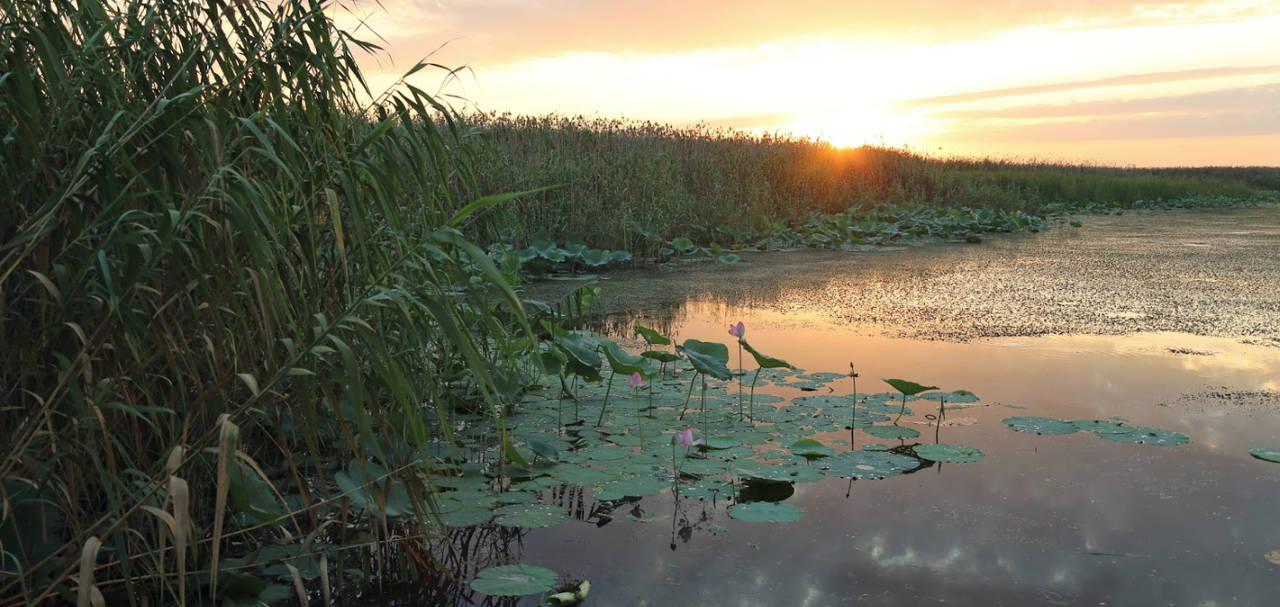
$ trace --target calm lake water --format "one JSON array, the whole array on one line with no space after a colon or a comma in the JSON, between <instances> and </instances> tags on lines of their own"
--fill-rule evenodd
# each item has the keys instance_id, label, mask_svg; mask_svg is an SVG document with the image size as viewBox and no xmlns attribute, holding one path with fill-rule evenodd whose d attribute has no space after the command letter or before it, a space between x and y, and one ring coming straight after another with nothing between
<instances>
[{"instance_id":1,"label":"calm lake water","mask_svg":"<svg viewBox=\"0 0 1280 607\"><path fill-rule=\"evenodd\" d=\"M1132 302L1083 287L1056 312L1051 305L1025 313L1034 320L991 318L1031 297L1014 287L979 300L958 292L956 308L974 315L969 325L959 313L940 321L898 291L896 306L946 329L921 335L898 322L870 324L852 311L862 297L888 318L896 314L872 279L893 282L881 266L913 263L972 268L975 257L1003 260L988 268L1040 268L1042 282L1067 280L1036 260L1069 255L1088 261L1091 242L1114 244L1118 234L1139 255L1144 246L1182 257L1168 235L1205 247L1258 246L1231 240L1251 231L1265 244L1280 224L1275 211L1243 212L1250 223L1219 226L1196 215L1098 219L1081 232L1010 237L990 247L928 247L843 270L834 256L812 265L812 277L791 270L754 290L724 278L737 269L708 267L683 273L676 281L707 287L677 290L641 306L618 305L594 327L636 352L641 346L627 335L634 323L661 328L679 341L688 338L733 343L726 326L743 320L752 346L807 370L844 373L856 365L859 393L890 391L879 378L898 377L979 394L979 406L950 410L940 441L978 447L987 457L978 463L936 465L884 480L826 480L797 484L785 502L804 509L804 518L786 524L745 524L726 515L733 498L675 501L669 491L617 508L613 521L597 527L590 491L545 491L540 499L569 507L580 518L553 527L515 532L490 527L458 531L455 543L490 565L523 561L592 583L588 605L1280 605L1280 568L1263 556L1280 548L1280 465L1249 457L1252 448L1280 448L1280 349L1269 334L1235 328L1265 326L1277 307L1272 282L1243 309L1199 293L1177 321L1200 335L1160 330L1173 311L1160 308L1160 285L1132 283ZM1191 443L1174 447L1118 443L1084 432L1050 437L1010 431L1000 420L1023 415L1076 419L1123 418L1131 424L1186 433ZM500 600L418 584L394 588L398 603L442 602L534 605L537 598ZM1207 261L1199 280L1233 281L1232 272L1253 273L1251 262L1228 250L1221 259ZM1091 309L1092 334L1055 334L1081 304ZM785 397L853 392L847 377L815 392L772 386L761 391ZM824 437L840 451L888 441L845 431ZM842 275L863 290L833 309L832 277ZM922 431L918 442L934 442L923 401L902 424ZM965 326L1045 328L999 334L965 335ZM1097 289L1123 292L1125 279L1099 276ZM1075 270L1069 281L1089 284L1088 270ZM628 277L660 286L669 276ZM811 290L780 288L777 284L813 284ZM1145 240L1133 227L1156 225Z\"/></svg>"}]
</instances>

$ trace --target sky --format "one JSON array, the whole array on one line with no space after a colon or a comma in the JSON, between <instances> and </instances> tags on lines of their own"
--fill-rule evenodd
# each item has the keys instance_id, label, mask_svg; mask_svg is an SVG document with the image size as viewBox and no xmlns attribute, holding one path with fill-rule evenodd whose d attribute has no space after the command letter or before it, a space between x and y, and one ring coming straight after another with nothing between
<instances>
[{"instance_id":1,"label":"sky","mask_svg":"<svg viewBox=\"0 0 1280 607\"><path fill-rule=\"evenodd\" d=\"M795 134L851 146L869 143L909 148L927 154L1100 163L1124 166L1280 165L1280 1L1152 2L1028 0L966 2L959 0L744 0L733 2L681 0L355 0L333 19L382 45L386 52L365 57L362 65L374 86L387 87L421 59L462 70L452 79L440 70L423 70L409 78L418 87L455 96L456 104L496 113L584 115Z\"/></svg>"}]
</instances>

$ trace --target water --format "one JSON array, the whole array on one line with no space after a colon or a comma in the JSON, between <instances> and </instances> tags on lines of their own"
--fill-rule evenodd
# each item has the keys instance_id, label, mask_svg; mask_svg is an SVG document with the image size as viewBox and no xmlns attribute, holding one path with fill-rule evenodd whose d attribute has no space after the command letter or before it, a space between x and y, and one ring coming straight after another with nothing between
<instances>
[{"instance_id":1,"label":"water","mask_svg":"<svg viewBox=\"0 0 1280 607\"><path fill-rule=\"evenodd\" d=\"M1273 605L1280 599L1280 568L1263 556L1280 548L1280 466L1249 457L1249 448L1280 448L1280 351L1277 330L1275 234L1280 232L1280 213L1265 209L1212 215L1188 214L1090 220L1085 231L1002 238L978 247L940 247L854 257L836 254L750 259L738 270L706 266L676 273L616 276L606 288L615 298L593 328L638 351L640 343L626 341L637 321L675 336L733 343L726 326L744 320L752 346L810 371L846 372L853 361L862 393L890 390L879 378L898 377L978 393L981 406L950 410L940 441L978 447L987 457L978 463L935 465L895 478L851 482L834 478L796 485L784 502L804 509L804 518L787 524L745 524L725 514L733 498L674 500L670 492L620 505L603 526L589 489L546 490L539 499L565 506L577 519L554 527L516 531L490 527L454 531L454 545L471 553L456 582L403 585L390 593L404 604L484 602L464 584L478 567L519 561L592 582L590 605ZM1010 431L1000 419L1022 415L1078 419L1119 418L1188 435L1191 443L1172 447L1115 443L1088 433L1044 437ZM920 401L902 425L921 430L920 442L933 442L934 428L920 424L929 406ZM857 432L841 452L871 442L897 444ZM773 387L763 390L785 397L828 393ZM832 395L852 392L850 379L831 383ZM489 600L491 604L533 605L535 598ZM828 445L850 438L846 431L822 435ZM919 285L948 284L943 294Z\"/></svg>"},{"instance_id":2,"label":"water","mask_svg":"<svg viewBox=\"0 0 1280 607\"><path fill-rule=\"evenodd\" d=\"M823 605L864 604L1033 605L1267 605L1280 596L1280 569L1262 557L1280 546L1276 504L1280 495L1280 466L1250 458L1249 448L1280 445L1280 409L1275 391L1280 377L1280 350L1232 340L1165 333L1118 336L1059 336L1007 338L958 343L849 335L835 327L760 310L693 301L674 308L671 325L677 336L716 339L730 321L745 320L754 346L810 370L843 370L854 360L863 392L889 389L877 377L904 377L977 392L985 406L953 411L948 419L971 418L974 424L942 427L942 441L979 447L988 458L973 464L948 464L885 480L848 482L835 479L798 485L788 502L806 510L799 522L768 525L740 523L725 515L725 504L675 503L668 495L643 499L642 508L659 516L651 522L620 521L601 528L579 523L528 534L522 559L591 580L600 604ZM1040 436L1011 432L999 420L1019 414L1069 419L1122 417L1135 425L1153 426L1190 435L1190 445L1167 447L1113 443L1089 434ZM858 435L858 442L894 443ZM678 533L672 549L672 517ZM848 394L847 380L835 386Z\"/></svg>"}]
</instances>

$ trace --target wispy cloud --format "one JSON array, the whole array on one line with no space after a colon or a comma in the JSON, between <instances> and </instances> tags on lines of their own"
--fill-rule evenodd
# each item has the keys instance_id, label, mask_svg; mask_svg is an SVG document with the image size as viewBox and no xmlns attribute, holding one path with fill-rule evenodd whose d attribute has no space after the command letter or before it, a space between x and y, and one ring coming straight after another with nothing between
<instances>
[{"instance_id":1,"label":"wispy cloud","mask_svg":"<svg viewBox=\"0 0 1280 607\"><path fill-rule=\"evenodd\" d=\"M1256 66L1222 67L1123 75L1098 79L992 89L902 101L899 106L906 108L923 108L1001 98L1099 88L1209 79L1261 74L1280 73L1280 64Z\"/></svg>"},{"instance_id":2,"label":"wispy cloud","mask_svg":"<svg viewBox=\"0 0 1280 607\"><path fill-rule=\"evenodd\" d=\"M933 118L968 120L996 119L1001 120L1064 118L1073 117L1130 116L1149 114L1185 114L1227 112L1261 112L1280 107L1280 83L1259 86L1230 88L1197 93L1132 99L1110 99L1058 104L1027 105L996 109L958 109L931 114Z\"/></svg>"},{"instance_id":3,"label":"wispy cloud","mask_svg":"<svg viewBox=\"0 0 1280 607\"><path fill-rule=\"evenodd\" d=\"M1035 142L1101 140L1122 140L1271 135L1280 134L1280 107L1264 110L1166 114L1149 116L1100 117L1096 118L1041 121L994 126L973 124L963 129L946 133L945 138L950 140L980 142Z\"/></svg>"},{"instance_id":4,"label":"wispy cloud","mask_svg":"<svg viewBox=\"0 0 1280 607\"><path fill-rule=\"evenodd\" d=\"M934 44L985 38L1001 31L1029 27L1060 29L1143 26L1237 20L1267 14L1280 14L1280 4L1258 0L1219 0L1215 2L1100 0L1014 0L971 2L948 0L790 0L744 0L730 4L711 0L421 0L358 0L355 13L368 16L371 29L388 39L398 55L417 56L447 40L456 40L457 60L488 64L587 52L676 53L699 49L846 36L894 44Z\"/></svg>"}]
</instances>

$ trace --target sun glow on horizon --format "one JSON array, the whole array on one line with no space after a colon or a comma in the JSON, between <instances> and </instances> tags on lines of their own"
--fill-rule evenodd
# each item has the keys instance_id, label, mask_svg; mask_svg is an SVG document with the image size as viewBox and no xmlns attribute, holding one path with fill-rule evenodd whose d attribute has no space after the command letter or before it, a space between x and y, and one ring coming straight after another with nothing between
<instances>
[{"instance_id":1,"label":"sun glow on horizon","mask_svg":"<svg viewBox=\"0 0 1280 607\"><path fill-rule=\"evenodd\" d=\"M390 0L389 8L408 3L405 14L425 19L415 35L412 20L393 21L391 49L400 41L438 36L452 22L467 30L431 60L467 62L470 51L485 56L448 90L484 112L599 116L685 125L701 123L753 133L792 134L846 147L870 144L944 151L950 154L1038 155L1121 164L1280 164L1280 35L1280 7L1250 0L1232 0L1162 7L1118 2L1078 8L1030 3L1019 14L992 16L974 6L973 22L941 24L900 8L877 14L877 22L846 18L848 31L807 18L737 32L721 24L670 30L628 0L589 8L552 1L538 9L520 8L524 17L558 25L554 36L496 10L444 3L433 9L413 0ZM832 2L831 15L858 16L877 8ZM426 90L435 90L440 74L422 73L412 83ZM967 8L941 2L936 8L964 22ZM393 81L384 61L370 81ZM694 2L691 13L709 19L715 11ZM783 17L793 12L762 5L754 8ZM502 33L528 36L527 40L506 39ZM1235 138L1240 148L1218 145ZM722 15L728 23L741 15Z\"/></svg>"}]
</instances>

